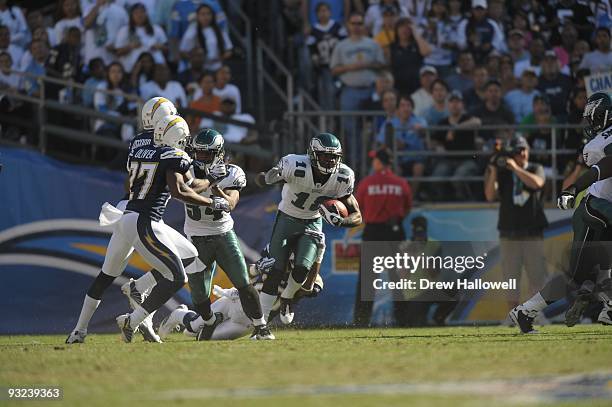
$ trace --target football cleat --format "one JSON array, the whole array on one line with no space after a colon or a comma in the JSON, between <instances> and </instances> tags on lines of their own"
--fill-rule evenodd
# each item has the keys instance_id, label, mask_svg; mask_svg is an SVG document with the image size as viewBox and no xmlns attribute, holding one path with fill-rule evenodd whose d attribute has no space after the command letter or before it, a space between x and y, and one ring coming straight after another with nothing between
<instances>
[{"instance_id":1,"label":"football cleat","mask_svg":"<svg viewBox=\"0 0 612 407\"><path fill-rule=\"evenodd\" d=\"M173 311L162 321L160 326L158 330L159 335L163 340L179 326L182 326L182 315L178 312L179 310L184 311L188 309L186 305L181 304L178 308Z\"/></svg>"},{"instance_id":2,"label":"football cleat","mask_svg":"<svg viewBox=\"0 0 612 407\"><path fill-rule=\"evenodd\" d=\"M606 306L604 306L598 317L597 321L602 324L605 325L612 325L612 308L610 308Z\"/></svg>"},{"instance_id":3,"label":"football cleat","mask_svg":"<svg viewBox=\"0 0 612 407\"><path fill-rule=\"evenodd\" d=\"M592 298L592 283L586 281L576 293L576 297L567 310L565 316L565 322L566 326L571 327L575 326L581 319L584 311L589 304ZM590 283L591 285L587 284Z\"/></svg>"},{"instance_id":4,"label":"football cleat","mask_svg":"<svg viewBox=\"0 0 612 407\"><path fill-rule=\"evenodd\" d=\"M87 335L87 331L81 331L75 330L70 333L65 342L67 344L84 343Z\"/></svg>"},{"instance_id":5,"label":"football cleat","mask_svg":"<svg viewBox=\"0 0 612 407\"><path fill-rule=\"evenodd\" d=\"M279 317L282 323L286 325L291 324L294 318L294 313L291 299L286 299L281 297L281 301L279 309L280 313Z\"/></svg>"},{"instance_id":6,"label":"football cleat","mask_svg":"<svg viewBox=\"0 0 612 407\"><path fill-rule=\"evenodd\" d=\"M522 333L527 334L534 333L538 333L533 327L533 322L537 313L533 311L529 312L523 309L522 306L517 306L510 311L508 315L517 327L518 326Z\"/></svg>"},{"instance_id":7,"label":"football cleat","mask_svg":"<svg viewBox=\"0 0 612 407\"><path fill-rule=\"evenodd\" d=\"M133 311L136 307L142 304L146 298L146 293L141 293L137 290L136 285L134 279L130 278L130 280L121 286L121 290L123 294L127 296L130 306Z\"/></svg>"},{"instance_id":8,"label":"football cleat","mask_svg":"<svg viewBox=\"0 0 612 407\"><path fill-rule=\"evenodd\" d=\"M152 321L153 313L146 317L140 325L139 325L137 330L141 333L143 337L146 342L162 343L161 337L156 334L154 330Z\"/></svg>"},{"instance_id":9,"label":"football cleat","mask_svg":"<svg viewBox=\"0 0 612 407\"><path fill-rule=\"evenodd\" d=\"M273 335L267 325L258 325L260 326L255 326L254 332L253 333L250 338L250 339L255 340L274 340L276 339L274 335Z\"/></svg>"},{"instance_id":10,"label":"football cleat","mask_svg":"<svg viewBox=\"0 0 612 407\"><path fill-rule=\"evenodd\" d=\"M121 336L124 342L129 343L132 341L135 330L131 328L130 323L130 314L124 314L117 317L116 321L121 333Z\"/></svg>"},{"instance_id":11,"label":"football cleat","mask_svg":"<svg viewBox=\"0 0 612 407\"><path fill-rule=\"evenodd\" d=\"M215 321L210 325L204 325L202 329L198 333L196 339L197 341L201 341L210 340L217 326L223 322L224 318L222 313L218 312L214 314L215 316Z\"/></svg>"}]
</instances>

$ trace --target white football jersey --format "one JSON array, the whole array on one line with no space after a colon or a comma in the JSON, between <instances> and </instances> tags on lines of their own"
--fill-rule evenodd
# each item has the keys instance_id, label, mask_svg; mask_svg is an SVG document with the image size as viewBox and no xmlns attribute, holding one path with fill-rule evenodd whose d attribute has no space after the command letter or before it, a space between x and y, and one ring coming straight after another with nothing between
<instances>
[{"instance_id":1,"label":"white football jersey","mask_svg":"<svg viewBox=\"0 0 612 407\"><path fill-rule=\"evenodd\" d=\"M228 296L225 296L218 299L212 304L211 308L214 313L221 312L224 317L223 321L231 321L237 324L243 325L247 329L252 329L252 322L244 312L240 300L237 288L231 288L232 293Z\"/></svg>"},{"instance_id":2,"label":"white football jersey","mask_svg":"<svg viewBox=\"0 0 612 407\"><path fill-rule=\"evenodd\" d=\"M609 127L600 133L594 138L586 144L583 150L583 156L586 165L590 167L598 162L606 156L612 154L612 127ZM604 199L612 202L612 177L592 184L588 189L588 193L596 197Z\"/></svg>"},{"instance_id":3,"label":"white football jersey","mask_svg":"<svg viewBox=\"0 0 612 407\"><path fill-rule=\"evenodd\" d=\"M188 237L197 236L207 236L223 234L229 231L233 228L234 221L229 212L214 211L209 207L186 204L185 207L186 214L185 218L184 231ZM218 187L222 190L233 189L242 190L246 185L246 177L244 171L239 167L230 163L227 167L229 174L218 183ZM200 194L206 197L212 197L212 194L208 189ZM191 171L193 177L193 168Z\"/></svg>"},{"instance_id":4,"label":"white football jersey","mask_svg":"<svg viewBox=\"0 0 612 407\"><path fill-rule=\"evenodd\" d=\"M355 177L353 172L346 164L340 164L338 170L332 174L324 184L315 184L310 159L307 155L291 155L284 156L277 166L281 171L281 176L286 182L282 190L282 198L278 209L289 216L301 219L315 219L321 217L318 211L320 203L330 198L342 198L353 193Z\"/></svg>"}]
</instances>

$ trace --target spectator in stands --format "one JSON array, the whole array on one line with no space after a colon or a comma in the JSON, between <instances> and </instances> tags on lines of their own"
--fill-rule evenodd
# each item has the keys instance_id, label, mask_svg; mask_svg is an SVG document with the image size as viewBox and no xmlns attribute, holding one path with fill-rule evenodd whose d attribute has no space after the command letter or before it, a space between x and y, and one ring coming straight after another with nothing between
<instances>
[{"instance_id":1,"label":"spectator in stands","mask_svg":"<svg viewBox=\"0 0 612 407\"><path fill-rule=\"evenodd\" d=\"M490 52L494 49L501 53L505 51L505 44L503 34L495 22L487 17L487 0L472 0L472 14L469 19L465 19L459 27L458 37L458 42L461 48L467 48L472 52L477 63L482 63Z\"/></svg>"},{"instance_id":2,"label":"spectator in stands","mask_svg":"<svg viewBox=\"0 0 612 407\"><path fill-rule=\"evenodd\" d=\"M37 97L40 95L40 87L36 78L32 76L44 76L46 73L45 63L49 54L49 50L47 44L40 40L33 40L30 45L30 50L32 57L32 59L26 67L24 67L24 72L29 75L24 77L22 89L24 90L27 95Z\"/></svg>"},{"instance_id":3,"label":"spectator in stands","mask_svg":"<svg viewBox=\"0 0 612 407\"><path fill-rule=\"evenodd\" d=\"M377 135L381 130L387 133L387 129L382 129L383 125L388 125L393 132L392 121L396 116L398 103L398 92L394 89L390 89L382 92L382 109L385 113L383 117L375 117L373 128Z\"/></svg>"},{"instance_id":4,"label":"spectator in stands","mask_svg":"<svg viewBox=\"0 0 612 407\"><path fill-rule=\"evenodd\" d=\"M501 91L502 88L499 80L493 79L487 82L484 88L484 102L477 108L473 110L472 114L480 119L483 125L510 125L515 123L515 118L513 112L508 109L504 106ZM492 130L488 130L480 133L480 136L487 141L491 140L493 138L494 134Z\"/></svg>"},{"instance_id":5,"label":"spectator in stands","mask_svg":"<svg viewBox=\"0 0 612 407\"><path fill-rule=\"evenodd\" d=\"M46 44L48 49L50 47L50 43L48 34L47 30L43 27L37 27L32 33L32 41L39 40ZM23 71L32 63L33 57L30 49L26 49L23 54L21 60L18 65L18 70Z\"/></svg>"},{"instance_id":6,"label":"spectator in stands","mask_svg":"<svg viewBox=\"0 0 612 407\"><path fill-rule=\"evenodd\" d=\"M218 26L213 8L206 4L201 4L197 10L196 19L189 27L184 34L181 40L180 47L181 57L185 59L189 57L189 52L196 47L200 47L204 50L205 58L204 69L214 71L218 70L222 66L223 62L231 57L233 45L227 32L223 30Z\"/></svg>"},{"instance_id":7,"label":"spectator in stands","mask_svg":"<svg viewBox=\"0 0 612 407\"><path fill-rule=\"evenodd\" d=\"M251 143L257 140L255 133L249 131L248 127L238 125L238 124L229 123L205 118L200 123L200 128L209 127L213 127L223 134L226 142L231 143ZM236 105L234 99L230 97L224 97L221 102L220 111L215 113L222 119L229 119L251 124L255 124L255 120L250 114L246 113L240 114L236 113Z\"/></svg>"},{"instance_id":8,"label":"spectator in stands","mask_svg":"<svg viewBox=\"0 0 612 407\"><path fill-rule=\"evenodd\" d=\"M476 150L475 139L475 134L473 130L460 130L461 128L472 127L476 127L481 124L481 120L466 113L463 102L463 96L461 92L455 90L450 95L448 103L448 107L449 115L437 124L441 126L453 126L456 128L446 131L437 131L433 136L437 151L463 151ZM437 160L431 176L459 178L478 175L478 166L476 160L471 157L453 157ZM467 183L461 182L454 182L453 185L456 199L461 200L469 200L473 198L471 191ZM440 193L437 198L445 199L449 196L444 193Z\"/></svg>"},{"instance_id":9,"label":"spectator in stands","mask_svg":"<svg viewBox=\"0 0 612 407\"><path fill-rule=\"evenodd\" d=\"M449 113L447 103L447 99L449 91L448 85L441 79L438 78L432 82L431 91L433 102L432 106L424 111L423 117L429 125L437 125L442 120L448 117Z\"/></svg>"},{"instance_id":10,"label":"spectator in stands","mask_svg":"<svg viewBox=\"0 0 612 407\"><path fill-rule=\"evenodd\" d=\"M532 40L533 36L530 25L530 21L527 15L523 11L519 10L520 11L516 11L512 19L512 28L521 31L523 34L525 43L529 45Z\"/></svg>"},{"instance_id":11,"label":"spectator in stands","mask_svg":"<svg viewBox=\"0 0 612 407\"><path fill-rule=\"evenodd\" d=\"M333 75L338 76L343 85L340 97L340 110L347 111L357 110L363 101L367 99L371 94L378 70L382 69L385 65L385 61L382 49L375 41L364 35L364 20L361 14L354 12L348 18L349 37L339 42L333 50L330 65ZM351 162L356 163L359 156L360 143L356 140L357 134L356 122L354 118L345 118L342 125L349 140L349 146L353 146L351 152L352 158Z\"/></svg>"},{"instance_id":12,"label":"spectator in stands","mask_svg":"<svg viewBox=\"0 0 612 407\"><path fill-rule=\"evenodd\" d=\"M152 23L161 26L167 34L170 41L170 34L172 18L175 17L172 12L175 4L180 1L174 0L156 0L155 4L154 11L150 16Z\"/></svg>"},{"instance_id":13,"label":"spectator in stands","mask_svg":"<svg viewBox=\"0 0 612 407\"><path fill-rule=\"evenodd\" d=\"M422 116L427 109L433 105L433 99L431 93L431 85L437 78L437 71L434 67L428 66L424 66L419 70L420 88L411 95L411 99L413 102L414 112L416 116Z\"/></svg>"},{"instance_id":14,"label":"spectator in stands","mask_svg":"<svg viewBox=\"0 0 612 407\"><path fill-rule=\"evenodd\" d=\"M562 29L561 34L561 44L553 48L558 58L560 64L560 68L568 66L570 62L574 47L578 39L578 33L575 27L571 24L565 24Z\"/></svg>"},{"instance_id":15,"label":"spectator in stands","mask_svg":"<svg viewBox=\"0 0 612 407\"><path fill-rule=\"evenodd\" d=\"M533 99L539 92L536 88L538 83L538 79L534 68L528 66L522 73L519 88L511 91L505 95L504 100L506 104L514 114L515 120L516 123L520 123L524 117L532 113L533 113Z\"/></svg>"},{"instance_id":16,"label":"spectator in stands","mask_svg":"<svg viewBox=\"0 0 612 407\"><path fill-rule=\"evenodd\" d=\"M49 46L54 46L58 45L55 36L55 31L53 27L48 27L46 26L43 14L41 10L30 10L27 14L26 19L32 39L34 39L34 31L39 28L41 28L47 32L47 37L49 41Z\"/></svg>"},{"instance_id":17,"label":"spectator in stands","mask_svg":"<svg viewBox=\"0 0 612 407\"><path fill-rule=\"evenodd\" d=\"M364 101L358 109L365 110L371 110L378 111L382 110L382 97L384 92L394 88L394 79L390 72L385 70L386 71L380 71L376 79L374 91L372 93L369 98Z\"/></svg>"},{"instance_id":18,"label":"spectator in stands","mask_svg":"<svg viewBox=\"0 0 612 407\"><path fill-rule=\"evenodd\" d=\"M223 10L217 0L177 0L172 7L170 25L167 32L171 42L171 47L178 48L180 42L191 23L193 23L194 17L197 13L198 8L202 3L206 3L213 11L215 16L215 20L219 28L227 32L227 25L226 16Z\"/></svg>"},{"instance_id":19,"label":"spectator in stands","mask_svg":"<svg viewBox=\"0 0 612 407\"><path fill-rule=\"evenodd\" d=\"M487 68L488 73L490 77L498 78L500 77L500 73L501 55L497 51L493 51L485 58L485 65Z\"/></svg>"},{"instance_id":20,"label":"spectator in stands","mask_svg":"<svg viewBox=\"0 0 612 407\"><path fill-rule=\"evenodd\" d=\"M473 71L473 87L464 92L464 103L466 108L470 110L476 109L480 105L484 102L485 98L485 86L489 79L489 74L486 66L482 65L476 67Z\"/></svg>"},{"instance_id":21,"label":"spectator in stands","mask_svg":"<svg viewBox=\"0 0 612 407\"><path fill-rule=\"evenodd\" d=\"M515 63L522 61L530 60L530 54L525 48L525 36L522 30L516 29L512 29L508 34L508 39L507 43L508 47L508 52L512 58Z\"/></svg>"},{"instance_id":22,"label":"spectator in stands","mask_svg":"<svg viewBox=\"0 0 612 407\"><path fill-rule=\"evenodd\" d=\"M514 75L514 62L512 58L509 54L503 54L500 59L500 67L499 80L502 84L502 94L506 94L517 87L517 81Z\"/></svg>"},{"instance_id":23,"label":"spectator in stands","mask_svg":"<svg viewBox=\"0 0 612 407\"><path fill-rule=\"evenodd\" d=\"M395 28L395 40L391 45L389 50L391 70L395 80L396 89L403 94L410 94L415 91L419 87L418 73L423 63L423 58L431 53L431 45L424 40L411 20L407 18L402 18L397 21Z\"/></svg>"},{"instance_id":24,"label":"spectator in stands","mask_svg":"<svg viewBox=\"0 0 612 407\"><path fill-rule=\"evenodd\" d=\"M425 57L424 63L435 67L440 76L447 76L451 72L454 59L454 52L459 51L458 37L457 32L448 18L448 10L445 0L434 0L432 4L423 35L431 46L432 51L429 55Z\"/></svg>"},{"instance_id":25,"label":"spectator in stands","mask_svg":"<svg viewBox=\"0 0 612 407\"><path fill-rule=\"evenodd\" d=\"M514 73L516 78L520 78L523 71L529 67L534 68L537 76L540 76L541 70L541 64L544 58L546 49L546 45L543 38L537 36L534 37L529 45L530 59L517 62L515 62ZM569 69L566 69L561 72L569 73Z\"/></svg>"},{"instance_id":26,"label":"spectator in stands","mask_svg":"<svg viewBox=\"0 0 612 407\"><path fill-rule=\"evenodd\" d=\"M538 90L543 94L547 95L551 104L552 114L564 122L567 115L566 108L569 94L573 86L573 82L569 76L560 73L559 61L556 54L552 49L545 52L545 57L541 65L541 74L539 79Z\"/></svg>"},{"instance_id":27,"label":"spectator in stands","mask_svg":"<svg viewBox=\"0 0 612 407\"><path fill-rule=\"evenodd\" d=\"M215 74L215 88L213 89L213 93L222 99L229 98L233 99L235 104L235 111L238 115L242 112L241 95L240 91L236 85L230 83L232 77L231 74L231 69L227 66L222 66ZM200 94L196 93L193 98L198 98Z\"/></svg>"},{"instance_id":28,"label":"spectator in stands","mask_svg":"<svg viewBox=\"0 0 612 407\"><path fill-rule=\"evenodd\" d=\"M12 71L12 66L13 62L12 59L11 54L5 51L0 51L0 91L2 90L9 89L13 91L17 91L18 90L21 78L18 74ZM2 100L2 95L0 92L0 100Z\"/></svg>"},{"instance_id":29,"label":"spectator in stands","mask_svg":"<svg viewBox=\"0 0 612 407\"><path fill-rule=\"evenodd\" d=\"M448 4L449 8L449 13L448 18L452 24L454 32L456 32L461 22L464 18L464 14L462 8L462 0L449 0Z\"/></svg>"},{"instance_id":30,"label":"spectator in stands","mask_svg":"<svg viewBox=\"0 0 612 407\"><path fill-rule=\"evenodd\" d=\"M155 11L155 3L159 0L122 0L123 6L128 11L133 8L136 4L141 4L144 8L146 13L151 19Z\"/></svg>"},{"instance_id":31,"label":"spectator in stands","mask_svg":"<svg viewBox=\"0 0 612 407\"><path fill-rule=\"evenodd\" d=\"M367 31L374 37L375 37L382 31L384 23L384 13L393 10L393 13L397 16L404 17L408 17L407 9L396 0L382 0L377 4L372 4L367 9L364 20Z\"/></svg>"},{"instance_id":32,"label":"spectator in stands","mask_svg":"<svg viewBox=\"0 0 612 407\"><path fill-rule=\"evenodd\" d=\"M463 93L469 89L474 87L473 74L475 66L473 55L469 50L461 50L458 56L455 72L445 78L445 80L450 89L459 91Z\"/></svg>"},{"instance_id":33,"label":"spectator in stands","mask_svg":"<svg viewBox=\"0 0 612 407\"><path fill-rule=\"evenodd\" d=\"M511 24L509 17L506 13L506 9L505 0L489 0L488 3L487 15L499 28L502 33L508 32L508 28Z\"/></svg>"},{"instance_id":34,"label":"spectator in stands","mask_svg":"<svg viewBox=\"0 0 612 407\"><path fill-rule=\"evenodd\" d=\"M162 28L156 25L152 25L149 20L146 9L142 3L136 3L131 7L129 15L129 24L121 28L118 33L115 43L116 53L124 67L126 72L131 72L142 53L147 52L151 53L157 65L165 63L164 53L167 49L167 38Z\"/></svg>"},{"instance_id":35,"label":"spectator in stands","mask_svg":"<svg viewBox=\"0 0 612 407\"><path fill-rule=\"evenodd\" d=\"M10 1L8 0L0 0L0 25L8 27L11 34L11 43L24 48L30 40L30 33L23 14L20 8L16 6L9 5Z\"/></svg>"},{"instance_id":36,"label":"spectator in stands","mask_svg":"<svg viewBox=\"0 0 612 407\"><path fill-rule=\"evenodd\" d=\"M10 54L13 65L13 69L19 70L19 66L21 59L23 55L23 50L21 47L11 43L10 30L5 26L0 26L0 52L5 52Z\"/></svg>"},{"instance_id":37,"label":"spectator in stands","mask_svg":"<svg viewBox=\"0 0 612 407\"><path fill-rule=\"evenodd\" d=\"M184 107L188 106L186 95L183 88L180 83L171 79L169 67L165 64L156 64L154 69L153 80L146 83L140 90L141 97L146 100L152 97L162 95L173 103L178 107Z\"/></svg>"},{"instance_id":38,"label":"spectator in stands","mask_svg":"<svg viewBox=\"0 0 612 407\"><path fill-rule=\"evenodd\" d=\"M590 51L590 47L587 41L582 40L578 40L575 45L570 59L569 68L571 72L575 75L580 68L579 67L585 55Z\"/></svg>"},{"instance_id":39,"label":"spectator in stands","mask_svg":"<svg viewBox=\"0 0 612 407\"><path fill-rule=\"evenodd\" d=\"M77 82L83 82L82 71L81 42L81 30L76 25L68 28L61 43L50 51L46 66L47 75L53 77L65 80ZM64 88L57 84L47 84L47 90L46 97L58 100L63 103L74 103L74 95L72 87Z\"/></svg>"},{"instance_id":40,"label":"spectator in stands","mask_svg":"<svg viewBox=\"0 0 612 407\"><path fill-rule=\"evenodd\" d=\"M538 125L543 127L536 129L529 129L522 132L528 141L530 146L534 150L550 150L552 147L552 131L549 126L557 122L551 111L551 105L548 96L544 95L537 95L533 100L533 112L523 118L520 123L524 125ZM552 176L554 173L551 168L552 162L552 156L548 154L533 154L531 158L533 162L537 162L543 165L547 176ZM558 142L561 138L560 135L557 133ZM557 142L558 149L561 144Z\"/></svg>"},{"instance_id":41,"label":"spectator in stands","mask_svg":"<svg viewBox=\"0 0 612 407\"><path fill-rule=\"evenodd\" d=\"M583 123L583 114L587 99L585 87L576 87L572 89L569 97L568 116L568 124L576 125ZM565 135L563 144L564 148L579 150L582 144L583 134L583 129L568 129Z\"/></svg>"},{"instance_id":42,"label":"spectator in stands","mask_svg":"<svg viewBox=\"0 0 612 407\"><path fill-rule=\"evenodd\" d=\"M303 32L305 36L310 35L311 30L317 21L316 11L319 4L323 2L327 3L330 7L331 13L331 18L335 21L345 21L348 17L352 6L355 11L363 13L363 6L360 1L356 0L301 0L301 11L303 23Z\"/></svg>"},{"instance_id":43,"label":"spectator in stands","mask_svg":"<svg viewBox=\"0 0 612 407\"><path fill-rule=\"evenodd\" d=\"M80 7L78 0L58 0L56 14L56 23L53 28L54 32L54 39L56 44L61 44L67 31L70 27L77 27L81 33L84 32L83 20L82 17Z\"/></svg>"},{"instance_id":44,"label":"spectator in stands","mask_svg":"<svg viewBox=\"0 0 612 407\"><path fill-rule=\"evenodd\" d=\"M554 27L561 28L570 23L574 25L578 32L580 39L587 40L591 37L594 27L591 21L593 20L593 14L587 1L565 0L559 0L554 7L549 8L548 20L554 24Z\"/></svg>"},{"instance_id":45,"label":"spectator in stands","mask_svg":"<svg viewBox=\"0 0 612 407\"><path fill-rule=\"evenodd\" d=\"M398 17L398 9L392 5L388 5L383 8L382 13L382 26L380 32L374 36L374 40L382 47L387 61L391 60L390 59L390 52L389 48L391 44L395 41L395 25L397 21Z\"/></svg>"},{"instance_id":46,"label":"spectator in stands","mask_svg":"<svg viewBox=\"0 0 612 407\"><path fill-rule=\"evenodd\" d=\"M154 69L155 65L155 61L151 53L147 52L143 52L139 57L130 74L130 83L133 89L141 89L148 82L153 80Z\"/></svg>"},{"instance_id":47,"label":"spectator in stands","mask_svg":"<svg viewBox=\"0 0 612 407\"><path fill-rule=\"evenodd\" d=\"M320 2L316 7L317 23L313 25L309 36L306 41L309 48L317 83L317 99L322 109L327 110L335 110L336 89L329 64L333 50L338 42L346 37L346 31L339 22L334 21L331 17L331 9L328 3L324 2Z\"/></svg>"},{"instance_id":48,"label":"spectator in stands","mask_svg":"<svg viewBox=\"0 0 612 407\"><path fill-rule=\"evenodd\" d=\"M215 86L215 75L211 72L205 72L201 77L199 83L200 85L201 95L198 99L193 101L189 106L192 109L211 114L221 110L221 98L213 93ZM189 126L193 133L200 128L199 126L201 118L197 116L190 116L188 119ZM230 97L226 97L227 99L231 99ZM235 102L234 104L234 110L235 108Z\"/></svg>"},{"instance_id":49,"label":"spectator in stands","mask_svg":"<svg viewBox=\"0 0 612 407\"><path fill-rule=\"evenodd\" d=\"M85 107L94 107L94 95L97 88L100 84L104 82L105 78L105 67L104 62L102 58L93 58L89 63L88 71L90 76L84 83L85 88L82 93L82 102Z\"/></svg>"},{"instance_id":50,"label":"spectator in stands","mask_svg":"<svg viewBox=\"0 0 612 407\"><path fill-rule=\"evenodd\" d=\"M585 54L580 65L580 69L589 69L592 73L601 71L601 72L609 70L612 68L612 62L611 39L610 29L606 27L600 27L595 31L594 46L595 50Z\"/></svg>"},{"instance_id":51,"label":"spectator in stands","mask_svg":"<svg viewBox=\"0 0 612 407\"><path fill-rule=\"evenodd\" d=\"M113 62L107 68L106 80L98 85L96 93L94 95L94 106L97 111L117 116L124 116L131 115L136 113L136 104L125 97L123 93L130 93L128 81L121 63L117 62ZM98 119L94 124L94 130L97 134L126 141L130 140L134 132L132 127L126 124L122 125L118 123ZM103 158L108 159L114 157L107 150L103 154Z\"/></svg>"},{"instance_id":52,"label":"spectator in stands","mask_svg":"<svg viewBox=\"0 0 612 407\"><path fill-rule=\"evenodd\" d=\"M120 29L129 24L129 18L124 8L118 5L112 0L101 0L87 5L87 8L83 7L85 34L85 44L84 49L86 65L94 58L101 57L105 64L110 64L115 58L114 54L115 48L115 40Z\"/></svg>"},{"instance_id":53,"label":"spectator in stands","mask_svg":"<svg viewBox=\"0 0 612 407\"><path fill-rule=\"evenodd\" d=\"M190 92L190 88L194 83L196 86L192 91L199 86L198 82L202 75L206 72L204 69L205 55L204 50L200 47L194 47L189 54L189 68L179 73L178 80L187 90L188 96Z\"/></svg>"},{"instance_id":54,"label":"spectator in stands","mask_svg":"<svg viewBox=\"0 0 612 407\"><path fill-rule=\"evenodd\" d=\"M410 97L406 96L400 96L397 115L390 120L393 130L391 140L387 140L389 134L386 130L386 125L382 126L377 138L378 147L384 145L388 147L393 151L403 152L410 151L424 151L425 147L424 143L418 131L427 126L427 122L423 118L413 115L413 109L414 105ZM401 169L402 176L410 176L419 177L424 174L424 157L416 156L402 156L397 159ZM412 184L415 191L418 191L419 183L415 181Z\"/></svg>"}]
</instances>

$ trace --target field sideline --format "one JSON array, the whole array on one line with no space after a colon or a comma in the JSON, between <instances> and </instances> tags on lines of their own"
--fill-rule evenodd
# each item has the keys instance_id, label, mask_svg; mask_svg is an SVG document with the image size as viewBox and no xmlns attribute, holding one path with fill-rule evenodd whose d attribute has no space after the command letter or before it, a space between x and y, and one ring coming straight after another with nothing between
<instances>
[{"instance_id":1,"label":"field sideline","mask_svg":"<svg viewBox=\"0 0 612 407\"><path fill-rule=\"evenodd\" d=\"M245 339L231 342L195 342L179 334L174 335L164 344L135 343L121 344L118 335L90 335L84 345L67 346L63 342L65 336L0 336L0 386L61 385L64 391L63 405L109 406L122 405L201 405L221 402L229 405L278 406L290 403L301 406L342 405L360 406L385 405L461 406L466 405L490 406L493 402L506 405L612 405L612 328L596 325L583 325L571 329L560 326L545 326L540 335L519 335L513 327L474 327L399 329L277 330L277 342L256 342ZM39 403L20 401L7 405L57 405L48 401Z\"/></svg>"}]
</instances>

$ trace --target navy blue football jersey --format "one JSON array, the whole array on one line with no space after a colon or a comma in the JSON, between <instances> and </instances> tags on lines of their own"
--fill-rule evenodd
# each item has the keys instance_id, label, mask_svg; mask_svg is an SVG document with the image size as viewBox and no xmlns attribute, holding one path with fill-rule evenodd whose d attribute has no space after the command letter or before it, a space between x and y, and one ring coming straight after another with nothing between
<instances>
[{"instance_id":1,"label":"navy blue football jersey","mask_svg":"<svg viewBox=\"0 0 612 407\"><path fill-rule=\"evenodd\" d=\"M170 197L170 193L166 180L166 174L169 169L184 175L191 168L192 160L185 152L179 149L168 147L157 147L152 144L148 144L143 141L140 146L135 145L136 137L132 143L128 159L128 167L130 184L129 201L125 209L148 216L155 221L159 221L162 217Z\"/></svg>"}]
</instances>

